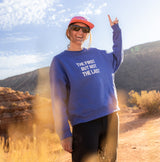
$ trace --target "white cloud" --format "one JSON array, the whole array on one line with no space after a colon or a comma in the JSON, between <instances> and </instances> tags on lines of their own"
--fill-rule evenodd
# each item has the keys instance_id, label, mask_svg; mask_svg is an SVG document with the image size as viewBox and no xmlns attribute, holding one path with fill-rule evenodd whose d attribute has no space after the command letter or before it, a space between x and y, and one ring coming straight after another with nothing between
<instances>
[{"instance_id":1,"label":"white cloud","mask_svg":"<svg viewBox=\"0 0 160 162\"><path fill-rule=\"evenodd\" d=\"M55 1L56 0L4 0L4 2L0 4L0 25L1 29L11 28L12 27L21 24L27 24L34 23L38 24L40 23L44 23L44 19L46 15L46 9L53 5Z\"/></svg>"},{"instance_id":2,"label":"white cloud","mask_svg":"<svg viewBox=\"0 0 160 162\"><path fill-rule=\"evenodd\" d=\"M14 67L29 66L29 65L40 64L40 63L45 61L46 58L47 60L49 56L53 55L53 52L42 53L40 52L32 52L32 55L31 53L30 55L31 51L14 51L4 52L2 51L0 55L0 69Z\"/></svg>"},{"instance_id":3,"label":"white cloud","mask_svg":"<svg viewBox=\"0 0 160 162\"><path fill-rule=\"evenodd\" d=\"M101 4L103 5L97 6L99 7L95 9L95 15L98 15L102 13L103 7L104 9L107 5L106 1L105 3Z\"/></svg>"},{"instance_id":4,"label":"white cloud","mask_svg":"<svg viewBox=\"0 0 160 162\"><path fill-rule=\"evenodd\" d=\"M27 35L23 35L20 33L13 33L11 34L7 34L3 37L0 37L0 44L14 43L28 41L35 39L37 38L32 36Z\"/></svg>"},{"instance_id":5,"label":"white cloud","mask_svg":"<svg viewBox=\"0 0 160 162\"><path fill-rule=\"evenodd\" d=\"M11 28L18 25L27 24L37 24L54 25L58 25L58 26L63 22L65 22L61 20L67 20L76 15L81 15L87 17L90 15L95 16L93 15L98 15L102 13L104 8L108 5L107 4L104 0L100 2L97 0L93 0L92 4L89 0L84 2L85 1L80 2L80 5L75 6L69 5L71 6L67 7L63 4L62 4L64 0L4 0L3 3L0 3L0 29L5 29L3 30L9 29L13 29Z\"/></svg>"},{"instance_id":6,"label":"white cloud","mask_svg":"<svg viewBox=\"0 0 160 162\"><path fill-rule=\"evenodd\" d=\"M62 10L61 10L57 13L60 14L66 12L66 10L64 9Z\"/></svg>"},{"instance_id":7,"label":"white cloud","mask_svg":"<svg viewBox=\"0 0 160 162\"><path fill-rule=\"evenodd\" d=\"M41 61L42 61L42 59L35 55L11 55L9 56L1 56L0 59L1 60L0 63L0 68L5 68L14 67L18 67L24 65L35 64Z\"/></svg>"},{"instance_id":8,"label":"white cloud","mask_svg":"<svg viewBox=\"0 0 160 162\"><path fill-rule=\"evenodd\" d=\"M79 15L85 16L93 14L93 13L95 6L94 4L90 3L89 3L86 8L83 8L85 9L81 11L80 10Z\"/></svg>"},{"instance_id":9,"label":"white cloud","mask_svg":"<svg viewBox=\"0 0 160 162\"><path fill-rule=\"evenodd\" d=\"M52 20L56 20L56 15L52 15Z\"/></svg>"},{"instance_id":10,"label":"white cloud","mask_svg":"<svg viewBox=\"0 0 160 162\"><path fill-rule=\"evenodd\" d=\"M57 7L63 7L63 4L58 4Z\"/></svg>"},{"instance_id":11,"label":"white cloud","mask_svg":"<svg viewBox=\"0 0 160 162\"><path fill-rule=\"evenodd\" d=\"M53 56L53 51L44 53L36 52L32 51L32 55L31 53L30 55L31 51L10 51L6 52L0 51L0 80L1 80L9 76L15 76L13 75L21 74L27 72L32 71L45 66L50 66L47 64L46 63L49 58L50 61Z\"/></svg>"}]
</instances>

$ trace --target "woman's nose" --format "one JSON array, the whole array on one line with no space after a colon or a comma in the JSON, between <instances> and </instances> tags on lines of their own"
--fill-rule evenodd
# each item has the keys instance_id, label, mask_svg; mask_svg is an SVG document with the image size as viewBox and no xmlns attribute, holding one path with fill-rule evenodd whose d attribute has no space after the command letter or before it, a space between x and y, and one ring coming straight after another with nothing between
<instances>
[{"instance_id":1,"label":"woman's nose","mask_svg":"<svg viewBox=\"0 0 160 162\"><path fill-rule=\"evenodd\" d=\"M82 28L80 28L81 29L77 32L82 33L83 33Z\"/></svg>"}]
</instances>

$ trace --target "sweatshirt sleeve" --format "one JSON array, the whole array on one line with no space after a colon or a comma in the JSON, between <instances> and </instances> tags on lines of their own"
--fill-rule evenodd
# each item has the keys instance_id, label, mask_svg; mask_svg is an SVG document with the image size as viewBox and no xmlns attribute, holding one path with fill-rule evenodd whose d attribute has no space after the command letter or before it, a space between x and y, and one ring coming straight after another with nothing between
<instances>
[{"instance_id":1,"label":"sweatshirt sleeve","mask_svg":"<svg viewBox=\"0 0 160 162\"><path fill-rule=\"evenodd\" d=\"M118 24L116 24L112 26L113 32L113 72L117 72L116 71L119 67L122 61L123 61L123 57L122 44L122 40L121 29L120 29Z\"/></svg>"},{"instance_id":2,"label":"sweatshirt sleeve","mask_svg":"<svg viewBox=\"0 0 160 162\"><path fill-rule=\"evenodd\" d=\"M55 56L50 67L50 81L51 93L52 105L54 120L55 127L56 131L59 136L61 140L70 136L72 136L69 125L68 121L67 108L67 101L68 95L67 86L68 82L66 74L60 62Z\"/></svg>"}]
</instances>

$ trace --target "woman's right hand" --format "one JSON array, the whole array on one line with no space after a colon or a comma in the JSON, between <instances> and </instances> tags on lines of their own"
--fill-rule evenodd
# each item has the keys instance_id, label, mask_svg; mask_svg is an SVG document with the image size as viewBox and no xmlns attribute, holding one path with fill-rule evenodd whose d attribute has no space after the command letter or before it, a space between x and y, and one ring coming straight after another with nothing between
<instances>
[{"instance_id":1,"label":"woman's right hand","mask_svg":"<svg viewBox=\"0 0 160 162\"><path fill-rule=\"evenodd\" d=\"M72 153L72 137L68 137L66 138L62 140L61 139L61 144L64 150L70 153Z\"/></svg>"},{"instance_id":2,"label":"woman's right hand","mask_svg":"<svg viewBox=\"0 0 160 162\"><path fill-rule=\"evenodd\" d=\"M118 24L119 21L116 17L114 21L113 22L110 16L111 15L108 15L108 19L109 19L110 26L112 26L116 24Z\"/></svg>"}]
</instances>

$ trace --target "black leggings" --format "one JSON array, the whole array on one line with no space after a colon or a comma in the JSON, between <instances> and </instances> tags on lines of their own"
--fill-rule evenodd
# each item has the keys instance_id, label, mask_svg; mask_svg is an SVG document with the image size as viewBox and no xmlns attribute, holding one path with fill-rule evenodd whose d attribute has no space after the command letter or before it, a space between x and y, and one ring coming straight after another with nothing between
<instances>
[{"instance_id":1,"label":"black leggings","mask_svg":"<svg viewBox=\"0 0 160 162\"><path fill-rule=\"evenodd\" d=\"M73 127L73 147L72 158L72 162L85 162L90 160L91 161L95 160L95 159L100 161L101 162L115 162L117 158L117 154L118 138L119 125L118 123L119 121L117 112L116 112L109 115L84 123L78 124L74 126Z\"/></svg>"}]
</instances>

